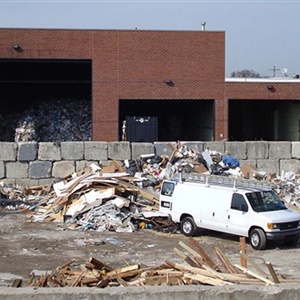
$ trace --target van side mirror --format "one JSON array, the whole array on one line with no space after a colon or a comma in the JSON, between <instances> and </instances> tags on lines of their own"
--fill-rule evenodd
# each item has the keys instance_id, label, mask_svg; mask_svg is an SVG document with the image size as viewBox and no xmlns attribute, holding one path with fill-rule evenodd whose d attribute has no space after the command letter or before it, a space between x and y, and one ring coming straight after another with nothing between
<instances>
[{"instance_id":1,"label":"van side mirror","mask_svg":"<svg viewBox=\"0 0 300 300\"><path fill-rule=\"evenodd\" d=\"M241 211L246 212L248 211L248 206L244 204L241 204L239 207L240 212Z\"/></svg>"}]
</instances>

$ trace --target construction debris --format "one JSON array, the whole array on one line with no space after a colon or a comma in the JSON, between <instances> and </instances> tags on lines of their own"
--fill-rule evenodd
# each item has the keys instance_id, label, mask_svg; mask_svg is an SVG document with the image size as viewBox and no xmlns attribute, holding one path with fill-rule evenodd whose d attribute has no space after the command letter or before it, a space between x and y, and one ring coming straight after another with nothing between
<instances>
[{"instance_id":1,"label":"construction debris","mask_svg":"<svg viewBox=\"0 0 300 300\"><path fill-rule=\"evenodd\" d=\"M132 232L139 228L154 228L165 232L168 228L174 230L175 226L166 214L158 213L159 201L157 192L151 187L144 189L133 183L143 180L131 176L125 172L121 172L122 168L117 162L113 161L110 166L101 169L101 167L93 164L83 170L68 177L63 180L52 185L26 187L22 191L2 188L2 205L8 208L12 207L15 201L16 208L27 212L28 216L28 221L33 222L45 221L64 222L72 229L85 230L128 232ZM119 171L112 173L102 173L102 170L115 170ZM145 216L148 212L152 212L148 220Z\"/></svg>"},{"instance_id":2,"label":"construction debris","mask_svg":"<svg viewBox=\"0 0 300 300\"><path fill-rule=\"evenodd\" d=\"M162 179L174 179L183 173L210 175L216 174L233 178L243 178L261 182L272 183L275 191L286 203L289 208L300 211L300 175L292 172L283 173L280 177L257 169L250 164L244 164L241 168L222 164L222 153L206 150L201 153L177 141L176 145L168 144L172 152L172 156L149 154L142 155L135 160L127 160L122 163L112 160L108 166L92 164L54 184L26 187L22 189L5 185L0 186L0 205L8 209L28 210L29 220L33 222L43 221L66 222L70 228L82 230L93 230L102 231L111 230L121 232L131 232L140 228L148 228L171 232L176 231L177 227L170 219L168 215L159 212L159 196Z\"/></svg>"},{"instance_id":3,"label":"construction debris","mask_svg":"<svg viewBox=\"0 0 300 300\"><path fill-rule=\"evenodd\" d=\"M33 103L26 109L17 114L6 115L0 115L1 126L0 130L1 141L20 142L30 141L45 142L80 141L86 141L91 140L92 134L91 100L85 99L59 98L57 99L39 99L37 102Z\"/></svg>"},{"instance_id":4,"label":"construction debris","mask_svg":"<svg viewBox=\"0 0 300 300\"><path fill-rule=\"evenodd\" d=\"M113 268L94 257L90 257L88 262L80 264L72 260L67 262L48 272L41 272L37 270L32 271L28 282L23 284L21 279L15 279L11 287L87 287L96 287L100 288L138 286L179 285L203 285L218 286L242 284L245 285L255 284L260 285L273 285L283 283L299 283L300 279L288 279L277 273L270 262L259 259L259 263L255 262L255 258L251 258L246 255L245 251L241 251L240 255L244 262L244 265L232 264L220 248L215 247L215 259L208 255L196 240L190 237L187 245L180 240L179 245L183 249L181 250L174 248L174 252L185 262L182 264L166 260L164 264L157 266L148 266L144 264L134 264ZM243 248L242 241L241 239L241 248Z\"/></svg>"}]
</instances>

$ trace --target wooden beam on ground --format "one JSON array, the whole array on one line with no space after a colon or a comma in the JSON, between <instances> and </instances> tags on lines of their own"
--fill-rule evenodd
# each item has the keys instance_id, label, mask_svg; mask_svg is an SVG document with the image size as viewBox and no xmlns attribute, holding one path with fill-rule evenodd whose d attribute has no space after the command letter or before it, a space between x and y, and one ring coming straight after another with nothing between
<instances>
[{"instance_id":1,"label":"wooden beam on ground","mask_svg":"<svg viewBox=\"0 0 300 300\"><path fill-rule=\"evenodd\" d=\"M79 285L82 278L84 274L83 270L74 281L71 286L74 287L78 286Z\"/></svg>"},{"instance_id":2,"label":"wooden beam on ground","mask_svg":"<svg viewBox=\"0 0 300 300\"><path fill-rule=\"evenodd\" d=\"M121 268L115 269L109 272L104 276L102 277L105 279L110 279L123 278L135 276L141 273L140 265L136 264L134 265L133 265Z\"/></svg>"},{"instance_id":3,"label":"wooden beam on ground","mask_svg":"<svg viewBox=\"0 0 300 300\"><path fill-rule=\"evenodd\" d=\"M75 259L71 259L73 260L69 261L62 265L57 267L56 270L60 270L65 269L65 268L70 266L71 264L75 262Z\"/></svg>"},{"instance_id":4,"label":"wooden beam on ground","mask_svg":"<svg viewBox=\"0 0 300 300\"><path fill-rule=\"evenodd\" d=\"M20 279L16 278L16 280L15 278L11 286L12 287L13 287L17 288L22 286L22 279Z\"/></svg>"},{"instance_id":5,"label":"wooden beam on ground","mask_svg":"<svg viewBox=\"0 0 300 300\"><path fill-rule=\"evenodd\" d=\"M192 247L194 247L198 254L199 255L200 255L204 262L210 267L215 270L219 269L218 268L217 264L209 257L201 246L197 242L193 237L189 237L189 239L188 240Z\"/></svg>"},{"instance_id":6,"label":"wooden beam on ground","mask_svg":"<svg viewBox=\"0 0 300 300\"><path fill-rule=\"evenodd\" d=\"M225 255L220 248L216 247L215 248L215 253L217 257L227 272L232 274L236 274L237 272L234 267L230 262L226 256Z\"/></svg>"},{"instance_id":7,"label":"wooden beam on ground","mask_svg":"<svg viewBox=\"0 0 300 300\"><path fill-rule=\"evenodd\" d=\"M109 266L105 264L93 257L90 257L89 260L90 263L94 265L96 269L100 270L104 270L108 272L112 271L114 269Z\"/></svg>"},{"instance_id":8,"label":"wooden beam on ground","mask_svg":"<svg viewBox=\"0 0 300 300\"><path fill-rule=\"evenodd\" d=\"M266 273L255 263L253 259L249 257L245 254L241 252L240 251L241 256L245 256L245 257L249 263L253 266L260 275L267 278L268 277Z\"/></svg>"},{"instance_id":9,"label":"wooden beam on ground","mask_svg":"<svg viewBox=\"0 0 300 300\"><path fill-rule=\"evenodd\" d=\"M259 279L267 284L272 285L276 284L275 283L266 278L263 277L243 267L236 264L235 267L247 274L255 278Z\"/></svg>"},{"instance_id":10,"label":"wooden beam on ground","mask_svg":"<svg viewBox=\"0 0 300 300\"><path fill-rule=\"evenodd\" d=\"M191 274L186 274L185 273L184 278L192 279L193 281L197 281L204 284L208 284L213 286L228 285L233 285L233 283L224 281L222 280L209 277L198 274L195 275Z\"/></svg>"},{"instance_id":11,"label":"wooden beam on ground","mask_svg":"<svg viewBox=\"0 0 300 300\"><path fill-rule=\"evenodd\" d=\"M280 283L280 282L276 273L271 263L269 262L265 262L266 266L267 266L270 273L275 283Z\"/></svg>"},{"instance_id":12,"label":"wooden beam on ground","mask_svg":"<svg viewBox=\"0 0 300 300\"><path fill-rule=\"evenodd\" d=\"M190 265L194 267L199 267L196 261L195 261L190 257L181 252L179 249L175 248L172 250L180 257Z\"/></svg>"}]
</instances>

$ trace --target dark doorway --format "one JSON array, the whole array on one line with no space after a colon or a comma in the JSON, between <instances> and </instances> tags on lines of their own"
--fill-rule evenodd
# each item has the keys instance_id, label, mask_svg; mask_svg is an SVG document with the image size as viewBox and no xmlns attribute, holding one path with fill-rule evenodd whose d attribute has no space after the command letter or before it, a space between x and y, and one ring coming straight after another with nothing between
<instances>
[{"instance_id":1,"label":"dark doorway","mask_svg":"<svg viewBox=\"0 0 300 300\"><path fill-rule=\"evenodd\" d=\"M149 116L157 118L157 141L174 141L178 140L185 141L204 141L213 140L214 136L214 100L120 100L119 105L120 140L122 137L122 125L124 120L129 117L142 116Z\"/></svg>"},{"instance_id":2,"label":"dark doorway","mask_svg":"<svg viewBox=\"0 0 300 300\"><path fill-rule=\"evenodd\" d=\"M254 140L283 141L290 140L299 141L299 129L298 122L300 111L300 104L298 101L288 100L281 101L273 100L229 100L229 139L237 141Z\"/></svg>"},{"instance_id":3,"label":"dark doorway","mask_svg":"<svg viewBox=\"0 0 300 300\"><path fill-rule=\"evenodd\" d=\"M1 123L0 130L0 141L14 141L15 137L15 129L23 124L34 123L37 141L55 141L91 139L91 111L92 107L91 103L92 99L91 94L92 89L91 78L91 60L66 60L44 59L0 59L0 66L1 70L0 77L0 100L1 106L0 119Z\"/></svg>"}]
</instances>

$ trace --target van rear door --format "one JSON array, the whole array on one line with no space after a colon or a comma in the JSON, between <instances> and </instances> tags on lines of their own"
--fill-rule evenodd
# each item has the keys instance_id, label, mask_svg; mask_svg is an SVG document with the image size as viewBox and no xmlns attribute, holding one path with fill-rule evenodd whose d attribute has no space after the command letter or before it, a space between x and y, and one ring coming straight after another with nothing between
<instances>
[{"instance_id":1,"label":"van rear door","mask_svg":"<svg viewBox=\"0 0 300 300\"><path fill-rule=\"evenodd\" d=\"M175 185L176 184L172 181L163 181L160 194L160 211L163 212L171 214L173 206L173 200L172 196L174 191Z\"/></svg>"},{"instance_id":2,"label":"van rear door","mask_svg":"<svg viewBox=\"0 0 300 300\"><path fill-rule=\"evenodd\" d=\"M228 211L227 220L228 218L228 232L237 235L244 236L248 236L249 221L250 215L250 209L243 195L238 193L233 193L231 201L231 205L229 210Z\"/></svg>"}]
</instances>

